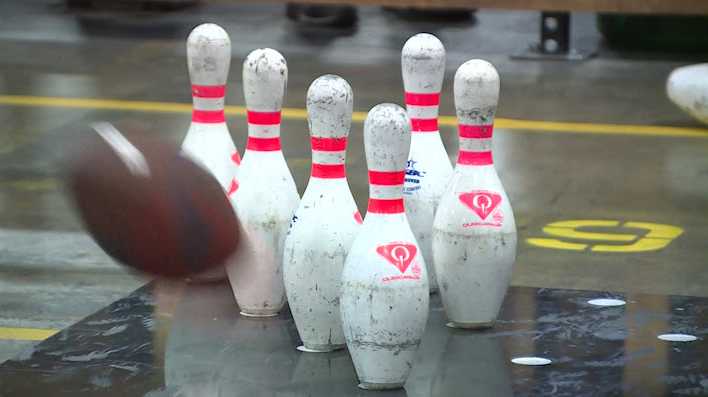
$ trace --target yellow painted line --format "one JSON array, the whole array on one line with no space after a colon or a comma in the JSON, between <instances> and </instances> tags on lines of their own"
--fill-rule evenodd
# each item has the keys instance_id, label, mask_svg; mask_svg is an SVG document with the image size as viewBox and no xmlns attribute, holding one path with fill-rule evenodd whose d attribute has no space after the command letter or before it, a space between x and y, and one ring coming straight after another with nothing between
<instances>
[{"instance_id":1,"label":"yellow painted line","mask_svg":"<svg viewBox=\"0 0 708 397\"><path fill-rule=\"evenodd\" d=\"M619 225L619 221L613 220L566 220L564 221L558 221L550 223L546 226L551 227L569 228L590 227L616 227Z\"/></svg>"},{"instance_id":2,"label":"yellow painted line","mask_svg":"<svg viewBox=\"0 0 708 397\"><path fill-rule=\"evenodd\" d=\"M606 124L561 122L503 119L497 119L495 123L495 127L505 129L516 130L527 130L566 133L576 133L618 135L648 136L681 137L708 138L708 129L704 128L641 125L627 124Z\"/></svg>"},{"instance_id":3,"label":"yellow painted line","mask_svg":"<svg viewBox=\"0 0 708 397\"><path fill-rule=\"evenodd\" d=\"M698 128L621 124L605 124L540 121L497 118L494 125L498 128L508 130L567 133L648 136L708 138L708 128ZM11 95L0 95L0 105L13 106L54 107L83 109L175 113L189 113L192 109L192 104L182 103L105 99L50 97ZM284 119L305 120L307 116L306 109L284 108L281 113ZM246 116L246 108L242 106L225 106L226 115ZM449 127L455 127L457 122L454 116L439 116L439 125ZM354 112L352 118L354 122L363 122L366 116L366 112Z\"/></svg>"},{"instance_id":4,"label":"yellow painted line","mask_svg":"<svg viewBox=\"0 0 708 397\"><path fill-rule=\"evenodd\" d=\"M606 241L611 241L630 242L636 240L637 236L632 234L609 233L587 232L578 231L571 228L548 227L543 227L543 232L551 236L579 240Z\"/></svg>"},{"instance_id":5,"label":"yellow painted line","mask_svg":"<svg viewBox=\"0 0 708 397\"><path fill-rule=\"evenodd\" d=\"M617 227L620 222L612 220L569 220L563 221L553 222L542 228L543 232L554 237L561 237L569 239L584 240L611 241L623 241L628 242L636 240L637 236L632 234L609 233L587 232L575 230L581 227Z\"/></svg>"},{"instance_id":6,"label":"yellow painted line","mask_svg":"<svg viewBox=\"0 0 708 397\"><path fill-rule=\"evenodd\" d=\"M24 180L4 181L0 182L0 186L7 186L13 189L19 190L39 192L48 191L53 191L57 190L59 183L56 179L50 178L41 178L43 179L31 180Z\"/></svg>"},{"instance_id":7,"label":"yellow painted line","mask_svg":"<svg viewBox=\"0 0 708 397\"><path fill-rule=\"evenodd\" d=\"M22 328L0 327L0 340L14 340L37 341L44 340L60 331L51 329Z\"/></svg>"},{"instance_id":8,"label":"yellow painted line","mask_svg":"<svg viewBox=\"0 0 708 397\"><path fill-rule=\"evenodd\" d=\"M669 243L674 239L652 238L647 238L645 237L630 245L594 245L591 250L594 252L610 252L633 253L639 252L654 251L662 249L669 245Z\"/></svg>"},{"instance_id":9,"label":"yellow painted line","mask_svg":"<svg viewBox=\"0 0 708 397\"><path fill-rule=\"evenodd\" d=\"M587 244L573 243L561 241L561 240L545 238L528 238L527 241L530 245L546 248L565 250L581 251L585 249L588 245Z\"/></svg>"},{"instance_id":10,"label":"yellow painted line","mask_svg":"<svg viewBox=\"0 0 708 397\"><path fill-rule=\"evenodd\" d=\"M672 240L678 237L683 233L683 229L679 227L668 225L651 223L643 222L627 222L622 226L629 228L635 228L646 229L650 232L645 236L648 238L660 238Z\"/></svg>"},{"instance_id":11,"label":"yellow painted line","mask_svg":"<svg viewBox=\"0 0 708 397\"><path fill-rule=\"evenodd\" d=\"M22 96L6 95L2 95L0 98L0 104L4 105L15 106L52 107L88 109L122 110L131 111L184 113L191 112L192 104L137 101L102 99L51 97Z\"/></svg>"}]
</instances>

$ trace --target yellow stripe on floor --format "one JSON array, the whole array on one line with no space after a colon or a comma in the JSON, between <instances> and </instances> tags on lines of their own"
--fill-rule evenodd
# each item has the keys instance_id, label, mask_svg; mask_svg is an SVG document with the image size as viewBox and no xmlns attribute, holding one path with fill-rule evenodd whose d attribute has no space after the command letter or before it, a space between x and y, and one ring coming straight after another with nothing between
<instances>
[{"instance_id":1,"label":"yellow stripe on floor","mask_svg":"<svg viewBox=\"0 0 708 397\"><path fill-rule=\"evenodd\" d=\"M623 124L608 124L541 121L498 118L494 122L497 128L514 131L616 135L651 136L674 137L708 138L708 129L700 128ZM11 95L0 95L0 105L13 106L50 107L102 110L177 113L189 113L192 109L192 104L182 103L82 98L50 97ZM306 120L307 115L306 109L284 108L281 116L286 119ZM246 113L246 108L242 106L226 106L225 111L227 115L239 116L244 117ZM440 126L455 127L457 122L454 116L440 116L439 121ZM366 116L366 112L353 112L353 122L363 122Z\"/></svg>"},{"instance_id":2,"label":"yellow stripe on floor","mask_svg":"<svg viewBox=\"0 0 708 397\"><path fill-rule=\"evenodd\" d=\"M59 332L58 330L50 329L26 328L20 328L0 327L0 340L13 340L36 341L41 341Z\"/></svg>"}]
</instances>

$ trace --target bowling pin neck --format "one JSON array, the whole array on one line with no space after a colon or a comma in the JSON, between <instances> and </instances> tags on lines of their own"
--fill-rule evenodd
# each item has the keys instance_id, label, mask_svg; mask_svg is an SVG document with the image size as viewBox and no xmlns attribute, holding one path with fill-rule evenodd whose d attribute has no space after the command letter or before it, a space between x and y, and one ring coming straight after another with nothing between
<instances>
[{"instance_id":1,"label":"bowling pin neck","mask_svg":"<svg viewBox=\"0 0 708 397\"><path fill-rule=\"evenodd\" d=\"M281 151L280 135L281 113L279 110L270 112L256 111L248 110L247 114L248 128L248 137L246 149L250 151L264 152Z\"/></svg>"},{"instance_id":2,"label":"bowling pin neck","mask_svg":"<svg viewBox=\"0 0 708 397\"><path fill-rule=\"evenodd\" d=\"M401 60L402 74L405 91L405 101L409 118L411 122L411 131L413 135L438 133L438 108L445 70L445 49L441 41L433 35L426 33L420 33L409 38L404 45L401 54Z\"/></svg>"},{"instance_id":3,"label":"bowling pin neck","mask_svg":"<svg viewBox=\"0 0 708 397\"><path fill-rule=\"evenodd\" d=\"M346 177L345 162L347 139L346 137L319 137L311 136L312 156L312 162L311 177L319 179L342 179Z\"/></svg>"},{"instance_id":4,"label":"bowling pin neck","mask_svg":"<svg viewBox=\"0 0 708 397\"><path fill-rule=\"evenodd\" d=\"M417 93L405 91L405 101L408 115L411 122L411 131L413 135L431 133L435 134L439 133L438 124L439 103L440 97L439 92L431 93Z\"/></svg>"},{"instance_id":5,"label":"bowling pin neck","mask_svg":"<svg viewBox=\"0 0 708 397\"><path fill-rule=\"evenodd\" d=\"M383 171L369 170L369 182L370 190L367 212L367 217L371 214L378 216L399 215L405 212L404 204L402 196L402 191L405 174L405 170L395 171Z\"/></svg>"},{"instance_id":6,"label":"bowling pin neck","mask_svg":"<svg viewBox=\"0 0 708 397\"><path fill-rule=\"evenodd\" d=\"M200 25L193 29L187 40L187 61L190 79L192 85L193 107L192 123L213 124L224 123L224 99L226 92L226 83L230 66L231 54L231 45L229 36L223 28L215 24L208 23Z\"/></svg>"},{"instance_id":7,"label":"bowling pin neck","mask_svg":"<svg viewBox=\"0 0 708 397\"><path fill-rule=\"evenodd\" d=\"M458 124L459 144L459 151L457 163L458 167L493 167L492 146L493 124Z\"/></svg>"},{"instance_id":8,"label":"bowling pin neck","mask_svg":"<svg viewBox=\"0 0 708 397\"><path fill-rule=\"evenodd\" d=\"M224 99L226 92L226 85L196 85L192 84L192 90L193 104L192 123L213 124L225 123L224 106Z\"/></svg>"}]
</instances>

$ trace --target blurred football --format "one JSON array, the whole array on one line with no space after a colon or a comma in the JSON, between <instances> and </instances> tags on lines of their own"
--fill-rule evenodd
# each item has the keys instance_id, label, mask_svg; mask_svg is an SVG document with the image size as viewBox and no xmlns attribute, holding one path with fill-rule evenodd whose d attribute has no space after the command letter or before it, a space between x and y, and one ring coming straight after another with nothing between
<instances>
[{"instance_id":1,"label":"blurred football","mask_svg":"<svg viewBox=\"0 0 708 397\"><path fill-rule=\"evenodd\" d=\"M108 123L98 123L93 126L97 133L86 136L76 153L68 162L65 178L67 188L88 231L102 249L119 262L148 274L165 277L182 277L198 274L222 266L233 253L238 242L238 221L230 203L219 183L209 172L183 155L177 145L162 140L146 138L146 133L125 136Z\"/></svg>"}]
</instances>

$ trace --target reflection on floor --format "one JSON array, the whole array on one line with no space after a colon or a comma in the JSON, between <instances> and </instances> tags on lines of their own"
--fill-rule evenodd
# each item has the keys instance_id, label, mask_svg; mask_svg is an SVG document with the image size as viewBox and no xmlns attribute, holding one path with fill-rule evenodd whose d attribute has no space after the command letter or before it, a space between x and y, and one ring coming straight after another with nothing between
<instances>
[{"instance_id":1,"label":"reflection on floor","mask_svg":"<svg viewBox=\"0 0 708 397\"><path fill-rule=\"evenodd\" d=\"M248 318L239 315L228 283L202 285L160 284L148 286L42 343L35 350L0 366L0 394L9 396L40 395L49 392L64 396L147 396L151 397L247 395L320 396L363 396L368 393L357 389L354 368L347 350L324 353L303 353L294 348L301 343L289 312L270 318ZM708 299L701 298L637 294L610 294L597 292L515 287L509 291L507 302L494 329L481 331L446 328L440 299L434 295L427 327L414 365L404 389L381 393L387 396L509 396L572 395L576 396L705 394L708 390L704 359L707 353L705 342L665 342L656 337L664 332L684 332L703 338L708 334L706 317L701 315L708 307ZM536 356L550 360L552 364L534 367L511 364L511 357ZM626 299L627 306L598 307L587 302L598 297Z\"/></svg>"},{"instance_id":2,"label":"reflection on floor","mask_svg":"<svg viewBox=\"0 0 708 397\"><path fill-rule=\"evenodd\" d=\"M299 27L281 17L281 5L214 4L168 13L73 11L54 1L38 0L6 4L0 34L0 94L190 103L184 41L191 27L203 21L215 21L226 28L233 40L233 57L227 104L243 105L240 77L241 61L251 49L264 45L280 49L288 59L290 74L286 107L303 108L306 88L319 74L336 73L349 80L354 89L356 110L364 112L379 101L401 102L400 47L407 37L422 30L437 34L448 47L448 66L440 113L453 116L451 81L455 68L468 58L481 57L494 62L503 78L499 117L538 120L698 127L675 107L664 96L664 81L670 70L690 60L635 54L629 59L602 48L598 58L582 63L512 61L507 56L534 38L538 21L536 13L479 11L475 19L448 23L404 19L376 8L361 8L359 28L344 32ZM498 128L495 137L495 162L514 207L521 240L514 285L646 293L708 296L708 273L705 269L708 197L708 139L693 137L575 134ZM135 289L144 281L108 260L86 236L62 192L59 163L91 121L109 120L122 129L144 130L180 142L189 124L189 113L145 112L104 108L67 108L36 106L0 106L0 310L0 327L62 328ZM284 151L301 193L309 175L310 151L303 119L286 119L283 128ZM350 184L361 210L365 208L367 192L360 123L354 123L348 157ZM591 15L578 15L575 36L580 45L595 46L600 42ZM235 142L243 151L246 128L242 117L228 118ZM440 131L451 157L458 151L454 125ZM27 343L0 341L0 362ZM655 232L648 224L675 231L671 236ZM634 244L653 249L627 249Z\"/></svg>"}]
</instances>

